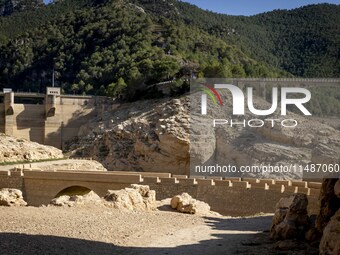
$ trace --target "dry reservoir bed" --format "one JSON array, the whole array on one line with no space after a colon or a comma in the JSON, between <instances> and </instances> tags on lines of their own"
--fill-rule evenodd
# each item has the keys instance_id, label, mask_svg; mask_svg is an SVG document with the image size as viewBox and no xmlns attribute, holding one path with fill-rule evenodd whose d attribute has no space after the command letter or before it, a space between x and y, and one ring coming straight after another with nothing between
<instances>
[{"instance_id":1,"label":"dry reservoir bed","mask_svg":"<svg viewBox=\"0 0 340 255\"><path fill-rule=\"evenodd\" d=\"M248 254L253 242L260 238L266 241L268 234L259 234L270 227L271 217L266 216L243 219L221 217L211 218L163 211L151 212L124 212L101 206L95 207L75 207L71 208L63 207L18 207L12 208L0 207L0 249L2 255L9 254L234 254L244 251L244 254Z\"/></svg>"},{"instance_id":2,"label":"dry reservoir bed","mask_svg":"<svg viewBox=\"0 0 340 255\"><path fill-rule=\"evenodd\" d=\"M164 211L146 212L124 212L102 206L90 206L85 207L15 207L11 208L5 207L0 207L0 249L2 255L11 254L107 254L212 254L263 254L263 252L274 252L266 231L270 228L272 216L268 215L246 218L232 218L216 216L210 217L204 217Z\"/></svg>"}]
</instances>

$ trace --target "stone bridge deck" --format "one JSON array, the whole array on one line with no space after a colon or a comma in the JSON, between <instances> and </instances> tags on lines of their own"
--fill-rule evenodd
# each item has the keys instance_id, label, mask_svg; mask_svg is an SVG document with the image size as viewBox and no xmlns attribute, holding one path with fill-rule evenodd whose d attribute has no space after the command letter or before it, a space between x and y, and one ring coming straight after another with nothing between
<instances>
[{"instance_id":1,"label":"stone bridge deck","mask_svg":"<svg viewBox=\"0 0 340 255\"><path fill-rule=\"evenodd\" d=\"M132 172L55 171L45 171L26 169L20 169L13 171L0 171L0 188L17 188L23 191L25 200L32 206L38 206L43 204L47 204L60 193L72 187L81 187L92 190L102 197L110 190L122 189L133 184L149 185L152 189L156 190L157 199L160 200L180 194L183 192L187 192L195 198L209 203L213 211L219 212L224 215L237 216L243 216L252 215L260 213L274 213L276 204L281 197L297 193L303 193L307 195L309 200L309 212L312 214L318 213L318 198L320 191L321 183L301 181L282 181L269 179L231 178L217 178L213 179L191 178L187 176L172 175L168 173Z\"/></svg>"}]
</instances>

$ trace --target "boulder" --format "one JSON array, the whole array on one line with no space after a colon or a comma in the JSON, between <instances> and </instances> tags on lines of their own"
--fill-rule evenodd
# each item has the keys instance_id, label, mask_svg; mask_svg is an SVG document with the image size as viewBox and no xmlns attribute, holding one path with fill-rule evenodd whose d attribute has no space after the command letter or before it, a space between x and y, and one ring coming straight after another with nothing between
<instances>
[{"instance_id":1,"label":"boulder","mask_svg":"<svg viewBox=\"0 0 340 255\"><path fill-rule=\"evenodd\" d=\"M316 247L320 246L319 245L320 237L318 231L315 226L316 220L317 219L317 215L312 215L309 217L310 223L310 229L306 232L305 236L305 240L310 244Z\"/></svg>"},{"instance_id":2,"label":"boulder","mask_svg":"<svg viewBox=\"0 0 340 255\"><path fill-rule=\"evenodd\" d=\"M280 199L276 206L276 208L285 209L290 209L290 211L298 213L303 213L307 210L308 202L307 196L306 196L303 194L296 194L298 195L293 195L288 197L284 197Z\"/></svg>"},{"instance_id":3,"label":"boulder","mask_svg":"<svg viewBox=\"0 0 340 255\"><path fill-rule=\"evenodd\" d=\"M58 197L51 200L50 205L55 206L67 206L71 207L74 206L74 202L71 202L70 200L70 196L66 195L64 195L59 197Z\"/></svg>"},{"instance_id":4,"label":"boulder","mask_svg":"<svg viewBox=\"0 0 340 255\"><path fill-rule=\"evenodd\" d=\"M326 226L323 232L323 235L321 240L319 250L320 248L320 254L325 255L330 255L328 254L336 255L340 255L340 210L338 210L334 216L331 219Z\"/></svg>"},{"instance_id":5,"label":"boulder","mask_svg":"<svg viewBox=\"0 0 340 255\"><path fill-rule=\"evenodd\" d=\"M175 196L171 199L170 206L178 211L182 213L197 214L206 214L210 212L210 207L207 203L194 199L187 193L182 193L184 194Z\"/></svg>"},{"instance_id":6,"label":"boulder","mask_svg":"<svg viewBox=\"0 0 340 255\"><path fill-rule=\"evenodd\" d=\"M136 190L142 197L146 197L150 191L150 187L146 185L144 185L132 184L131 187L132 188Z\"/></svg>"},{"instance_id":7,"label":"boulder","mask_svg":"<svg viewBox=\"0 0 340 255\"><path fill-rule=\"evenodd\" d=\"M320 193L320 211L316 221L316 228L321 236L321 233L322 235L324 229L330 220L333 215L340 209L340 198L334 193L338 192L338 188L337 184L339 181L339 179L324 179L322 185L322 187Z\"/></svg>"},{"instance_id":8,"label":"boulder","mask_svg":"<svg viewBox=\"0 0 340 255\"><path fill-rule=\"evenodd\" d=\"M132 211L139 210L155 210L156 194L155 190L150 190L149 186L133 184L132 183L131 188L127 188L120 190L109 190L104 198L108 203L106 204L112 206L117 209Z\"/></svg>"},{"instance_id":9,"label":"boulder","mask_svg":"<svg viewBox=\"0 0 340 255\"><path fill-rule=\"evenodd\" d=\"M51 201L50 205L53 206L66 206L70 207L77 206L90 205L97 204L101 203L101 199L95 192L91 191L89 193L81 196L82 195L72 195L74 196L65 195L55 198Z\"/></svg>"},{"instance_id":10,"label":"boulder","mask_svg":"<svg viewBox=\"0 0 340 255\"><path fill-rule=\"evenodd\" d=\"M334 193L339 199L340 197L340 180L339 178L334 187Z\"/></svg>"},{"instance_id":11,"label":"boulder","mask_svg":"<svg viewBox=\"0 0 340 255\"><path fill-rule=\"evenodd\" d=\"M271 232L270 234L272 239L278 240L282 240L298 238L303 238L308 229L309 229L310 223L307 210L308 202L307 196L304 194L298 194L282 198L278 203L276 207L276 211L272 221Z\"/></svg>"},{"instance_id":12,"label":"boulder","mask_svg":"<svg viewBox=\"0 0 340 255\"><path fill-rule=\"evenodd\" d=\"M24 201L22 193L20 190L16 189L9 189L5 188L0 190L0 206L25 206L28 204Z\"/></svg>"}]
</instances>

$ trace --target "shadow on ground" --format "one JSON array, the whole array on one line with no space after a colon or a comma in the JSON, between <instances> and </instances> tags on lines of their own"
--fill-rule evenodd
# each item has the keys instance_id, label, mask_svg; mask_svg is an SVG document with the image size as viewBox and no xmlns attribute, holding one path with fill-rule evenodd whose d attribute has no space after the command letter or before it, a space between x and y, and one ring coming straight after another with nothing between
<instances>
[{"instance_id":1,"label":"shadow on ground","mask_svg":"<svg viewBox=\"0 0 340 255\"><path fill-rule=\"evenodd\" d=\"M193 239L190 245L180 245L181 240L177 239L179 244L172 247L163 247L160 245L151 245L147 248L139 247L128 247L118 246L108 243L70 238L53 236L33 235L14 233L0 233L0 250L2 255L11 255L18 254L33 255L48 254L52 255L67 254L95 254L102 255L111 254L144 255L148 254L157 255L169 255L173 254L180 255L193 254L197 255L242 254L304 254L299 252L278 252L273 249L273 244L269 239L268 229L271 221L271 216L262 217L233 219L226 219L206 217L206 224L212 229L212 233L209 239L197 242ZM176 230L174 230L174 236L170 238L176 241ZM168 240L166 235L163 240ZM194 228L192 234L194 237Z\"/></svg>"}]
</instances>

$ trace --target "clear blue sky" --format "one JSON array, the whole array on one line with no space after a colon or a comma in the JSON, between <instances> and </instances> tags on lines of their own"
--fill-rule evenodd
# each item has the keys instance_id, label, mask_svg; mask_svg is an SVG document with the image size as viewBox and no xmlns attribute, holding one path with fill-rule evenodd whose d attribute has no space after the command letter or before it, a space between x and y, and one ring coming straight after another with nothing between
<instances>
[{"instance_id":1,"label":"clear blue sky","mask_svg":"<svg viewBox=\"0 0 340 255\"><path fill-rule=\"evenodd\" d=\"M191 3L198 6L203 9L207 9L215 12L228 14L233 15L245 15L247 16L269 11L276 9L292 9L303 6L311 4L326 3L340 4L340 0L326 0L322 1L314 0L181 0L183 1Z\"/></svg>"}]
</instances>

